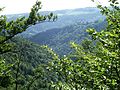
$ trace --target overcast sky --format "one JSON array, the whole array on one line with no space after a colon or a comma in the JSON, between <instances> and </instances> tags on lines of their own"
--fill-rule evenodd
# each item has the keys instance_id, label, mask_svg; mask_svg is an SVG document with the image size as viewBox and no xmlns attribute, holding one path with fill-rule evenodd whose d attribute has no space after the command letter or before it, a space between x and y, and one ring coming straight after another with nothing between
<instances>
[{"instance_id":1,"label":"overcast sky","mask_svg":"<svg viewBox=\"0 0 120 90\"><path fill-rule=\"evenodd\" d=\"M87 7L94 7L97 5L90 0L39 0L41 1L43 6L42 9L43 10L51 11L55 10L68 9L80 8ZM0 0L0 7L5 7L4 11L2 13L6 14L10 14L23 13L29 12L31 7L32 7L32 5L37 1L35 0ZM103 5L107 5L108 4L107 1L109 0L99 0Z\"/></svg>"}]
</instances>

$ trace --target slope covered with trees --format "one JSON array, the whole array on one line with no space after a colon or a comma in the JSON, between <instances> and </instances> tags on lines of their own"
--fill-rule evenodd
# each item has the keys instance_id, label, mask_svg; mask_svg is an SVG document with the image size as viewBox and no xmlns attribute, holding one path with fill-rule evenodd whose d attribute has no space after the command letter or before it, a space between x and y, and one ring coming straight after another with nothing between
<instances>
[{"instance_id":1,"label":"slope covered with trees","mask_svg":"<svg viewBox=\"0 0 120 90\"><path fill-rule=\"evenodd\" d=\"M47 22L41 23L30 27L30 29L29 27L27 31L22 33L22 36L27 38L37 34L44 31L49 30L56 28L62 28L67 26L72 25L76 23L80 23L93 22L100 19L102 20L106 18L102 15L101 14L99 9L92 7L94 8L90 7L92 8L88 7L90 8L83 8L75 9L65 10L61 10L53 11L53 13L57 15L58 19L54 22ZM8 20L14 20L19 17L24 16L28 17L28 14L26 13L22 14L18 14L10 15L6 16L8 17ZM51 12L49 11L42 11L44 12L40 12L40 14L45 15L49 14Z\"/></svg>"},{"instance_id":2,"label":"slope covered with trees","mask_svg":"<svg viewBox=\"0 0 120 90\"><path fill-rule=\"evenodd\" d=\"M15 57L15 56L19 58L24 63L29 63L27 64L33 67L35 67L39 65L39 64L43 64L46 63L52 59L50 59L51 57L48 51L46 51L48 50L43 47L45 46L41 46L26 40L20 37L16 37L12 39L8 42L12 42L10 43L14 44L13 50L11 52L7 52L7 53L1 55L3 56L0 56L5 58L7 62L15 62L13 57Z\"/></svg>"},{"instance_id":3,"label":"slope covered with trees","mask_svg":"<svg viewBox=\"0 0 120 90\"><path fill-rule=\"evenodd\" d=\"M61 28L56 28L49 30L48 30L44 32L39 33L35 35L28 39L30 40L41 45L48 45L50 47L56 52L61 55L65 55L70 53L72 51L70 47L70 42L75 41L73 42L79 43L86 38L89 38L88 33L86 31L87 28L94 28L98 31L99 31L105 28L107 24L105 20L97 20L99 21L92 22L88 23L90 22L82 23L84 22L79 23L81 22L71 25Z\"/></svg>"},{"instance_id":4,"label":"slope covered with trees","mask_svg":"<svg viewBox=\"0 0 120 90\"><path fill-rule=\"evenodd\" d=\"M20 37L16 37L12 39L8 42L14 43L14 47L11 52L8 52L1 55L0 56L1 57L4 59L5 59L6 63L13 64L15 65L12 67L12 71L11 73L13 76L16 75L16 68L17 70L19 68L18 77L19 75L18 84L20 88L22 84L23 85L24 85L28 83L30 78L30 77L34 76L34 72L35 68L36 68L40 65L42 64L46 64L53 59L52 58L52 57L47 48L44 47L46 46L41 46L26 40ZM13 86L10 88L12 89L15 87ZM19 63L19 66L18 65Z\"/></svg>"}]
</instances>

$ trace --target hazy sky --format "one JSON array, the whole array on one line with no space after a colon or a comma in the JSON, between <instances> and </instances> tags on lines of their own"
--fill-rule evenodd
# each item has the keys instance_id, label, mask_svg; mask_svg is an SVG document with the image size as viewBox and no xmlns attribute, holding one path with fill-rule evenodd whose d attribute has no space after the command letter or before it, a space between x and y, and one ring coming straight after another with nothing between
<instances>
[{"instance_id":1,"label":"hazy sky","mask_svg":"<svg viewBox=\"0 0 120 90\"><path fill-rule=\"evenodd\" d=\"M43 10L54 10L69 9L77 8L90 7L94 7L97 5L90 0L39 0L41 1L43 6L42 9ZM35 0L0 0L0 7L5 7L4 11L2 13L6 14L21 13L29 12L31 7L32 7L32 5L37 1ZM99 0L103 5L107 5L108 4L107 1L109 0Z\"/></svg>"}]
</instances>

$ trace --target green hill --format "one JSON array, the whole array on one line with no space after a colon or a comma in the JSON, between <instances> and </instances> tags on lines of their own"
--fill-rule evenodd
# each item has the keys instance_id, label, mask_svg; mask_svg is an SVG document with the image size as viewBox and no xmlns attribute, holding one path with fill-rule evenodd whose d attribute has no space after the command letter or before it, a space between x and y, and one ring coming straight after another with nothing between
<instances>
[{"instance_id":1,"label":"green hill","mask_svg":"<svg viewBox=\"0 0 120 90\"><path fill-rule=\"evenodd\" d=\"M29 40L30 40L41 45L47 45L55 50L58 54L63 55L65 55L71 52L70 45L68 44L72 41L77 42L75 43L79 43L86 38L89 38L88 33L87 35L86 29L90 28L94 28L98 30L99 31L104 28L105 28L106 22L107 21L94 21L96 22L86 23L88 22L84 23L78 23L71 25L65 26L67 27L60 28L56 28L48 30L44 32L42 32L38 34L33 36L34 37L29 38Z\"/></svg>"},{"instance_id":2,"label":"green hill","mask_svg":"<svg viewBox=\"0 0 120 90\"><path fill-rule=\"evenodd\" d=\"M87 8L80 8L76 9L60 10L54 11L52 12L58 16L58 17L57 21L53 22L46 22L35 25L29 28L28 29L28 30L22 33L22 36L27 38L37 34L44 31L49 30L56 28L62 28L67 26L72 25L76 23L82 22L83 23L89 22L93 22L99 19L103 19L106 18L102 15L100 13L99 9L93 7L89 7ZM14 20L19 17L24 16L28 17L28 14L26 13L22 14L18 14L10 15L7 16L9 20L13 20L14 18ZM44 12L40 12L40 14L45 15L49 14L51 12L49 11L42 11Z\"/></svg>"}]
</instances>

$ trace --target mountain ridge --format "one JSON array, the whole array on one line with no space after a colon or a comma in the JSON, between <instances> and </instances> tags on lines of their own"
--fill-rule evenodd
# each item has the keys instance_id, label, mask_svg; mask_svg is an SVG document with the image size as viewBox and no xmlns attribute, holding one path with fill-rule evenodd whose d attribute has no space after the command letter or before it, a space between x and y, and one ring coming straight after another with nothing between
<instances>
[{"instance_id":1,"label":"mountain ridge","mask_svg":"<svg viewBox=\"0 0 120 90\"><path fill-rule=\"evenodd\" d=\"M35 25L29 28L27 28L29 29L21 34L21 35L26 38L32 37L32 36L37 34L38 33L48 30L56 28L60 28L65 27L65 26L74 24L80 22L84 23L85 22L93 22L99 19L105 19L105 17L100 14L100 10L96 8L92 8L92 7L90 8L81 8L75 9L63 10L53 11L54 14L58 15L58 17L57 21L53 22L46 22ZM28 15L26 14L20 15L22 14L16 14L18 15L14 15L8 16L9 20L15 19L20 16L21 18L21 16L25 16L28 17ZM50 13L52 11L47 11L43 12L40 12L41 15L46 15Z\"/></svg>"},{"instance_id":2,"label":"mountain ridge","mask_svg":"<svg viewBox=\"0 0 120 90\"><path fill-rule=\"evenodd\" d=\"M39 33L35 35L28 39L31 41L41 45L47 45L55 50L55 52L56 52L61 55L69 53L71 51L69 43L72 41L77 42L75 43L79 43L86 38L89 38L88 33L87 35L86 29L90 28L94 28L98 31L102 30L103 29L104 29L107 24L105 20L101 20L103 21L97 21L89 23L90 22L82 23L78 23L71 25L66 26L61 28L56 28L52 29L42 32Z\"/></svg>"}]
</instances>

